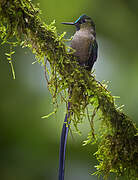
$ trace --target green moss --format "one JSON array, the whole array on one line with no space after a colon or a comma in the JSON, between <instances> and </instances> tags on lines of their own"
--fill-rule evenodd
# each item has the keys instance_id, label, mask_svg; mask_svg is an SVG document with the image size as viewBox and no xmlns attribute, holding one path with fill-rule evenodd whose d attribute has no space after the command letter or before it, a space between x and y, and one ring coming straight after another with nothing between
<instances>
[{"instance_id":1,"label":"green moss","mask_svg":"<svg viewBox=\"0 0 138 180\"><path fill-rule=\"evenodd\" d=\"M106 89L104 85L96 81L94 76L78 65L73 54L68 52L69 47L66 47L64 37L64 33L58 36L54 22L49 25L41 21L39 16L40 12L39 8L33 5L30 0L1 0L0 5L0 36L3 42L11 45L13 53L15 45L19 45L23 47L29 47L35 55L38 62L43 64L47 73L46 78L48 82L48 88L52 95L55 108L58 108L57 97L60 95L62 101L66 103L70 100L73 114L71 117L72 122L78 132L78 123L81 123L84 117L88 116L92 130L84 144L87 144L93 142L93 140L98 143L98 150L95 154L99 162L96 173L107 178L110 173L116 173L117 176L125 175L129 179L136 179L138 176L138 169L136 162L138 162L138 139L137 130L132 120L116 107L114 98ZM99 119L102 121L100 135L94 140L94 131L93 122L96 114L97 114ZM91 117L87 111L88 104L94 111ZM72 97L68 97L67 89L70 89L73 85ZM47 61L49 61L51 69L50 73L46 67Z\"/></svg>"}]
</instances>

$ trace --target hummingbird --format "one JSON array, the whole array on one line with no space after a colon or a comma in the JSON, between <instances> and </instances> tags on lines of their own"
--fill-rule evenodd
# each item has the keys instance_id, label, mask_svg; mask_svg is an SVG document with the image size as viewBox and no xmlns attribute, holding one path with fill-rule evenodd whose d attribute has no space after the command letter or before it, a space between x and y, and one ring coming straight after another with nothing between
<instances>
[{"instance_id":1,"label":"hummingbird","mask_svg":"<svg viewBox=\"0 0 138 180\"><path fill-rule=\"evenodd\" d=\"M91 71L92 68L94 64L97 59L98 45L96 39L95 25L93 21L90 17L86 15L82 15L74 22L63 22L62 24L68 25L72 25L76 27L76 31L72 39L71 44L71 48L75 49L74 54L80 66L84 67L87 71ZM64 180L65 160L65 155L67 139L70 122L68 120L70 116L70 108L71 104L72 103L68 102L68 112L65 117L64 123L62 129L60 147L59 167L59 175L58 180Z\"/></svg>"},{"instance_id":2,"label":"hummingbird","mask_svg":"<svg viewBox=\"0 0 138 180\"><path fill-rule=\"evenodd\" d=\"M76 58L80 65L80 66L84 66L85 69L89 71L91 71L92 68L97 58L98 46L96 39L95 25L93 21L90 17L86 15L82 15L74 22L63 22L62 24L68 25L72 25L76 27L76 31L71 42L71 48L75 49L74 56L78 57Z\"/></svg>"}]
</instances>

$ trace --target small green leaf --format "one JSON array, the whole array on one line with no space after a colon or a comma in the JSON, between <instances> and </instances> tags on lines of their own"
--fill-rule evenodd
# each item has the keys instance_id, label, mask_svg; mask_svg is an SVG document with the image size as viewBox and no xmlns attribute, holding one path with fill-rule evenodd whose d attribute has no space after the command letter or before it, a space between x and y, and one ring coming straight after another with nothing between
<instances>
[{"instance_id":1,"label":"small green leaf","mask_svg":"<svg viewBox=\"0 0 138 180\"><path fill-rule=\"evenodd\" d=\"M47 115L40 117L43 119L48 118L52 115L56 113L54 112L56 111L52 112Z\"/></svg>"}]
</instances>

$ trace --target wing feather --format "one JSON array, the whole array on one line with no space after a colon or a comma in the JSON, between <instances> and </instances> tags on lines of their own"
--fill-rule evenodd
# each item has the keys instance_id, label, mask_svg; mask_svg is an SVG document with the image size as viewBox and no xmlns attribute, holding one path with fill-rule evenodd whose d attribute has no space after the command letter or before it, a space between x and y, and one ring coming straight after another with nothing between
<instances>
[{"instance_id":1,"label":"wing feather","mask_svg":"<svg viewBox=\"0 0 138 180\"><path fill-rule=\"evenodd\" d=\"M89 56L86 66L86 69L90 71L91 71L92 68L94 64L97 59L98 51L98 45L96 40L94 40L94 42L90 44L90 46L89 53L90 51Z\"/></svg>"}]
</instances>

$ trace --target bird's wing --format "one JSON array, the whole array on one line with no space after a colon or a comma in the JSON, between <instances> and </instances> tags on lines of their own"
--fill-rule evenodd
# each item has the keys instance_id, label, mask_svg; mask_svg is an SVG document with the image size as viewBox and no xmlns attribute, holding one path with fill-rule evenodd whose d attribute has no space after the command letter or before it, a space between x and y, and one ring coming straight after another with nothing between
<instances>
[{"instance_id":1,"label":"bird's wing","mask_svg":"<svg viewBox=\"0 0 138 180\"><path fill-rule=\"evenodd\" d=\"M90 47L89 51L89 55L88 60L86 65L86 69L90 71L91 71L92 68L97 58L98 50L98 45L96 41L96 39L94 39L94 40L91 44L90 42L90 46L89 49Z\"/></svg>"}]
</instances>

